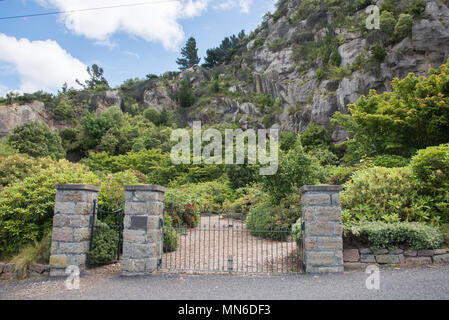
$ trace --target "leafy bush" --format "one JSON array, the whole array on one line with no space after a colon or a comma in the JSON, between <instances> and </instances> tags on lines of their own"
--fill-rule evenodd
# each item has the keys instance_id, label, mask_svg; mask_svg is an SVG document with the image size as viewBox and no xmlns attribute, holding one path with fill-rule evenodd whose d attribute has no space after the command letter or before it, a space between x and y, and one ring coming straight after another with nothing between
<instances>
[{"instance_id":1,"label":"leafy bush","mask_svg":"<svg viewBox=\"0 0 449 320\"><path fill-rule=\"evenodd\" d=\"M69 163L69 162L61 159L58 163L49 161L49 166L35 174L26 178L20 183L14 184L6 187L0 191L0 252L7 254L13 254L21 247L35 240L40 241L46 232L50 230L52 226L53 215L56 191L54 187L55 184L69 184L80 183L97 185L101 184L96 175L88 170L87 166Z\"/></svg>"},{"instance_id":2,"label":"leafy bush","mask_svg":"<svg viewBox=\"0 0 449 320\"><path fill-rule=\"evenodd\" d=\"M326 173L326 177L323 181L323 183L334 185L342 185L349 181L352 176L358 169L357 167L331 166L326 166L325 169Z\"/></svg>"},{"instance_id":3,"label":"leafy bush","mask_svg":"<svg viewBox=\"0 0 449 320\"><path fill-rule=\"evenodd\" d=\"M382 156L377 156L372 159L374 165L376 166L388 168L394 168L403 167L407 166L410 162L410 159L405 158L400 156L390 155L380 155Z\"/></svg>"},{"instance_id":4,"label":"leafy bush","mask_svg":"<svg viewBox=\"0 0 449 320\"><path fill-rule=\"evenodd\" d=\"M408 14L401 14L395 27L394 33L397 40L399 41L411 35L412 34L413 20L412 16Z\"/></svg>"},{"instance_id":5,"label":"leafy bush","mask_svg":"<svg viewBox=\"0 0 449 320\"><path fill-rule=\"evenodd\" d=\"M269 202L261 204L253 210L250 213L246 218L247 228L253 236L270 239L285 241L290 234L293 225L301 216L301 211L295 210L291 210L278 207L273 208Z\"/></svg>"},{"instance_id":6,"label":"leafy bush","mask_svg":"<svg viewBox=\"0 0 449 320\"><path fill-rule=\"evenodd\" d=\"M387 11L383 11L380 16L380 30L386 34L392 36L394 33L396 24L396 20L394 16L391 12Z\"/></svg>"},{"instance_id":7,"label":"leafy bush","mask_svg":"<svg viewBox=\"0 0 449 320\"><path fill-rule=\"evenodd\" d=\"M374 222L362 222L354 224L349 224L344 226L345 237L356 239L378 249L389 249L401 247L408 249L409 248L415 250L438 249L443 243L443 236L441 232L438 228L419 223L401 222L394 223Z\"/></svg>"},{"instance_id":8,"label":"leafy bush","mask_svg":"<svg viewBox=\"0 0 449 320\"><path fill-rule=\"evenodd\" d=\"M45 123L30 123L28 124L24 124L15 128L5 139L9 145L20 152L33 157L51 157L55 159L61 159L65 157L65 152L62 146L61 138L57 130L53 134Z\"/></svg>"},{"instance_id":9,"label":"leafy bush","mask_svg":"<svg viewBox=\"0 0 449 320\"><path fill-rule=\"evenodd\" d=\"M359 171L354 174L349 182L345 183L345 190L341 193L342 207L345 210L343 215L346 221L381 221L392 222L405 221L411 214L413 197L416 197L416 188L413 180L412 171L408 168L387 168L375 167Z\"/></svg>"},{"instance_id":10,"label":"leafy bush","mask_svg":"<svg viewBox=\"0 0 449 320\"><path fill-rule=\"evenodd\" d=\"M420 194L424 195L429 200L431 210L440 216L442 222L449 222L449 144L445 144L439 146L427 148L419 151L417 155L413 157L410 165L417 180Z\"/></svg>"},{"instance_id":11,"label":"leafy bush","mask_svg":"<svg viewBox=\"0 0 449 320\"><path fill-rule=\"evenodd\" d=\"M119 233L115 230L111 228L105 223L97 221L97 226L94 234L92 246L92 250L87 253L87 257L89 266L97 266L107 264L117 259L118 244L119 238Z\"/></svg>"},{"instance_id":12,"label":"leafy bush","mask_svg":"<svg viewBox=\"0 0 449 320\"><path fill-rule=\"evenodd\" d=\"M285 153L285 152L280 151L279 156L279 166L278 171L275 175L269 176L264 176L262 182L264 188L271 198L274 204L279 204L284 197L291 192L294 186L301 186L315 183L317 179L317 164L313 162L311 158L305 154L301 146L297 146L296 148Z\"/></svg>"},{"instance_id":13,"label":"leafy bush","mask_svg":"<svg viewBox=\"0 0 449 320\"><path fill-rule=\"evenodd\" d=\"M296 223L292 226L292 235L293 239L297 244L300 248L303 235L302 232L302 225L303 219L301 218L299 218Z\"/></svg>"},{"instance_id":14,"label":"leafy bush","mask_svg":"<svg viewBox=\"0 0 449 320\"><path fill-rule=\"evenodd\" d=\"M176 250L178 246L178 235L175 228L173 226L173 222L171 216L165 213L164 218L164 230L163 237L164 241L163 245L163 249L165 253L172 252L176 251Z\"/></svg>"},{"instance_id":15,"label":"leafy bush","mask_svg":"<svg viewBox=\"0 0 449 320\"><path fill-rule=\"evenodd\" d=\"M387 56L387 52L385 48L378 44L376 44L371 48L371 52L376 61L381 62L383 62L384 61L386 56Z\"/></svg>"},{"instance_id":16,"label":"leafy bush","mask_svg":"<svg viewBox=\"0 0 449 320\"><path fill-rule=\"evenodd\" d=\"M52 161L51 160L39 158L40 159L34 159L27 156L21 155L14 155L4 158L0 156L0 191L2 187L10 185L15 183L21 181L27 177L37 173L43 168L48 167L48 163Z\"/></svg>"}]
</instances>

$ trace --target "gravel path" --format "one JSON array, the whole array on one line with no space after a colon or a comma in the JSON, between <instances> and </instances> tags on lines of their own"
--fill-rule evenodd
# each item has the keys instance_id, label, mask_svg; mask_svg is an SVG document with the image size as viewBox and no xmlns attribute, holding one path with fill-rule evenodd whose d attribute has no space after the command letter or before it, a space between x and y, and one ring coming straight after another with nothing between
<instances>
[{"instance_id":1,"label":"gravel path","mask_svg":"<svg viewBox=\"0 0 449 320\"><path fill-rule=\"evenodd\" d=\"M64 285L65 279L39 279L20 281L12 281L0 282L0 299L65 300L80 299L93 300L128 299L151 300L262 300L339 299L356 300L363 299L372 300L383 299L387 300L406 299L418 300L423 299L433 299L444 300L449 299L449 266L395 269L381 269L380 291L367 290L365 286L367 275L363 272L349 272L344 274L315 276L311 275L279 276L237 276L215 275L183 275L157 274L152 276L129 278L121 277L119 272L113 270L106 270L82 277L80 283L80 290L67 290Z\"/></svg>"},{"instance_id":2,"label":"gravel path","mask_svg":"<svg viewBox=\"0 0 449 320\"><path fill-rule=\"evenodd\" d=\"M217 215L212 216L202 216L200 225L193 229L178 229L179 238L177 251L164 255L162 267L165 271L226 272L230 271L240 273L283 273L300 272L301 265L296 244L289 235L286 241L278 241L252 236L243 221L232 219L220 219ZM276 236L286 236L286 232L278 232Z\"/></svg>"}]
</instances>

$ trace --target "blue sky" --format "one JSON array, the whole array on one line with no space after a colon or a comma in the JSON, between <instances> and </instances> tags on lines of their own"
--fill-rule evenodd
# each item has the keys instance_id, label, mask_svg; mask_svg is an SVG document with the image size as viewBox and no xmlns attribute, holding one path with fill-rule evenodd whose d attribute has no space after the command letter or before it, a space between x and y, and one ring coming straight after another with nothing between
<instances>
[{"instance_id":1,"label":"blue sky","mask_svg":"<svg viewBox=\"0 0 449 320\"><path fill-rule=\"evenodd\" d=\"M180 0L180 2L172 1L78 13L70 15L56 15L6 20L0 20L0 96L4 96L8 90L16 90L23 92L42 90L55 92L66 81L71 85L75 85L74 79L87 77L84 68L95 63L104 68L106 77L113 88L127 79L138 77L143 78L150 73L158 74L177 69L176 60L180 55L179 51L188 37L192 36L197 39L200 57L204 57L206 50L219 45L222 39L243 29L248 33L259 25L264 14L273 10L275 0ZM0 17L13 16L47 12L103 7L109 5L140 4L158 0L2 0L0 4Z\"/></svg>"}]
</instances>

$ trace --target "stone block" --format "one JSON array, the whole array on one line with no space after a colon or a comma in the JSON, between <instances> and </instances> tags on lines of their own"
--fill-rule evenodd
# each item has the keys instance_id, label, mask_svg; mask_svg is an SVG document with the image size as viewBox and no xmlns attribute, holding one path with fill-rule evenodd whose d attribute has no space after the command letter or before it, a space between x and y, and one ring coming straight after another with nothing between
<instances>
[{"instance_id":1,"label":"stone block","mask_svg":"<svg viewBox=\"0 0 449 320\"><path fill-rule=\"evenodd\" d=\"M53 255L50 257L50 261L49 263L52 269L54 267L57 268L63 268L67 267L67 256L65 255Z\"/></svg>"},{"instance_id":2,"label":"stone block","mask_svg":"<svg viewBox=\"0 0 449 320\"><path fill-rule=\"evenodd\" d=\"M433 262L436 263L449 263L449 254L445 254L443 255L437 255L433 257Z\"/></svg>"},{"instance_id":3,"label":"stone block","mask_svg":"<svg viewBox=\"0 0 449 320\"><path fill-rule=\"evenodd\" d=\"M152 244L148 243L146 244L133 244L132 247L132 258L135 259L145 259L155 257L155 244Z\"/></svg>"},{"instance_id":4,"label":"stone block","mask_svg":"<svg viewBox=\"0 0 449 320\"><path fill-rule=\"evenodd\" d=\"M153 216L160 216L163 214L164 204L161 202L149 202L148 205L148 215Z\"/></svg>"},{"instance_id":5,"label":"stone block","mask_svg":"<svg viewBox=\"0 0 449 320\"><path fill-rule=\"evenodd\" d=\"M393 255L386 254L382 255L376 255L376 262L380 264L400 264L401 262L399 255Z\"/></svg>"},{"instance_id":6,"label":"stone block","mask_svg":"<svg viewBox=\"0 0 449 320\"><path fill-rule=\"evenodd\" d=\"M408 250L404 252L404 256L409 257L416 257L418 255L418 251L414 250Z\"/></svg>"},{"instance_id":7,"label":"stone block","mask_svg":"<svg viewBox=\"0 0 449 320\"><path fill-rule=\"evenodd\" d=\"M305 225L305 234L308 236L333 236L334 232L334 227L332 223L328 222L306 222Z\"/></svg>"},{"instance_id":8,"label":"stone block","mask_svg":"<svg viewBox=\"0 0 449 320\"><path fill-rule=\"evenodd\" d=\"M344 265L344 269L347 270L360 270L365 268L366 266L365 264L358 262L345 262Z\"/></svg>"},{"instance_id":9,"label":"stone block","mask_svg":"<svg viewBox=\"0 0 449 320\"><path fill-rule=\"evenodd\" d=\"M418 250L418 256L421 257L432 257L434 255L433 250Z\"/></svg>"},{"instance_id":10,"label":"stone block","mask_svg":"<svg viewBox=\"0 0 449 320\"><path fill-rule=\"evenodd\" d=\"M44 272L48 272L50 269L51 268L47 265L39 264L34 264L29 267L29 271L36 274L43 274Z\"/></svg>"},{"instance_id":11,"label":"stone block","mask_svg":"<svg viewBox=\"0 0 449 320\"><path fill-rule=\"evenodd\" d=\"M55 204L54 211L55 216L60 214L65 215L71 215L75 214L75 212L76 204L73 202L58 202L58 200Z\"/></svg>"},{"instance_id":12,"label":"stone block","mask_svg":"<svg viewBox=\"0 0 449 320\"><path fill-rule=\"evenodd\" d=\"M147 235L149 244L150 243L157 243L161 241L162 239L161 231L159 230L156 231L148 231Z\"/></svg>"},{"instance_id":13,"label":"stone block","mask_svg":"<svg viewBox=\"0 0 449 320\"><path fill-rule=\"evenodd\" d=\"M74 240L75 242L88 241L90 240L90 236L91 230L88 228L80 228L74 230Z\"/></svg>"},{"instance_id":14,"label":"stone block","mask_svg":"<svg viewBox=\"0 0 449 320\"><path fill-rule=\"evenodd\" d=\"M304 193L302 196L302 202L303 206L330 206L331 204L331 195L323 193Z\"/></svg>"},{"instance_id":15,"label":"stone block","mask_svg":"<svg viewBox=\"0 0 449 320\"><path fill-rule=\"evenodd\" d=\"M88 196L86 192L84 191L75 191L67 190L62 193L62 196L60 200L62 202L88 202ZM57 201L59 200L58 198Z\"/></svg>"},{"instance_id":16,"label":"stone block","mask_svg":"<svg viewBox=\"0 0 449 320\"><path fill-rule=\"evenodd\" d=\"M437 250L433 250L433 254L436 255L442 255L448 253L449 251L448 249L435 249Z\"/></svg>"},{"instance_id":17,"label":"stone block","mask_svg":"<svg viewBox=\"0 0 449 320\"><path fill-rule=\"evenodd\" d=\"M147 273L152 273L156 271L157 271L158 259L156 258L145 259L145 269Z\"/></svg>"},{"instance_id":18,"label":"stone block","mask_svg":"<svg viewBox=\"0 0 449 320\"><path fill-rule=\"evenodd\" d=\"M341 208L339 207L316 207L315 210L315 214L317 218L318 221L328 221L341 222Z\"/></svg>"},{"instance_id":19,"label":"stone block","mask_svg":"<svg viewBox=\"0 0 449 320\"><path fill-rule=\"evenodd\" d=\"M344 249L343 256L344 262L358 262L360 261L360 257L359 250L357 249L346 249L345 251Z\"/></svg>"},{"instance_id":20,"label":"stone block","mask_svg":"<svg viewBox=\"0 0 449 320\"><path fill-rule=\"evenodd\" d=\"M146 215L148 214L148 210L147 205L145 202L128 202L126 203L125 204L125 214L128 215Z\"/></svg>"},{"instance_id":21,"label":"stone block","mask_svg":"<svg viewBox=\"0 0 449 320\"><path fill-rule=\"evenodd\" d=\"M359 250L360 254L365 255L371 254L372 252L370 248L360 248Z\"/></svg>"},{"instance_id":22,"label":"stone block","mask_svg":"<svg viewBox=\"0 0 449 320\"><path fill-rule=\"evenodd\" d=\"M83 254L87 252L89 248L89 242L85 241L84 242L74 243L60 243L59 246L58 251L60 254L73 255L78 255Z\"/></svg>"},{"instance_id":23,"label":"stone block","mask_svg":"<svg viewBox=\"0 0 449 320\"><path fill-rule=\"evenodd\" d=\"M146 232L142 230L135 230L125 229L123 233L123 238L124 242L140 243L144 243L148 241L147 240Z\"/></svg>"},{"instance_id":24,"label":"stone block","mask_svg":"<svg viewBox=\"0 0 449 320\"><path fill-rule=\"evenodd\" d=\"M122 263L122 269L123 273L136 274L141 274L145 273L145 260L143 259L124 259Z\"/></svg>"},{"instance_id":25,"label":"stone block","mask_svg":"<svg viewBox=\"0 0 449 320\"><path fill-rule=\"evenodd\" d=\"M155 216L152 216L148 217L148 224L147 226L148 230L154 230L161 229L160 220L160 218Z\"/></svg>"},{"instance_id":26,"label":"stone block","mask_svg":"<svg viewBox=\"0 0 449 320\"><path fill-rule=\"evenodd\" d=\"M312 222L316 220L315 217L315 208L313 207L302 207L302 211L303 221L308 222Z\"/></svg>"},{"instance_id":27,"label":"stone block","mask_svg":"<svg viewBox=\"0 0 449 320\"><path fill-rule=\"evenodd\" d=\"M376 263L376 257L374 255L368 254L362 254L360 257L360 262L365 263Z\"/></svg>"},{"instance_id":28,"label":"stone block","mask_svg":"<svg viewBox=\"0 0 449 320\"><path fill-rule=\"evenodd\" d=\"M334 223L333 226L333 236L335 236L342 237L343 233L343 225L340 223Z\"/></svg>"},{"instance_id":29,"label":"stone block","mask_svg":"<svg viewBox=\"0 0 449 320\"><path fill-rule=\"evenodd\" d=\"M409 266L418 265L427 265L432 263L432 259L429 257L406 257L405 260L405 265Z\"/></svg>"},{"instance_id":30,"label":"stone block","mask_svg":"<svg viewBox=\"0 0 449 320\"><path fill-rule=\"evenodd\" d=\"M390 252L386 249L382 249L380 250L377 251L373 253L376 255L386 255Z\"/></svg>"},{"instance_id":31,"label":"stone block","mask_svg":"<svg viewBox=\"0 0 449 320\"><path fill-rule=\"evenodd\" d=\"M393 250L388 253L395 255L399 255L404 253L404 250L400 249L395 249L397 250Z\"/></svg>"},{"instance_id":32,"label":"stone block","mask_svg":"<svg viewBox=\"0 0 449 320\"><path fill-rule=\"evenodd\" d=\"M305 238L304 240L304 244L305 250L309 251L313 251L317 250L317 242L315 238Z\"/></svg>"},{"instance_id":33,"label":"stone block","mask_svg":"<svg viewBox=\"0 0 449 320\"><path fill-rule=\"evenodd\" d=\"M332 196L332 205L335 206L340 206L341 204L340 194L338 193L333 193Z\"/></svg>"},{"instance_id":34,"label":"stone block","mask_svg":"<svg viewBox=\"0 0 449 320\"><path fill-rule=\"evenodd\" d=\"M328 238L319 237L318 240L318 249L321 250L331 250L342 251L343 249L343 242L341 238L340 237L336 237Z\"/></svg>"},{"instance_id":35,"label":"stone block","mask_svg":"<svg viewBox=\"0 0 449 320\"><path fill-rule=\"evenodd\" d=\"M53 228L52 237L52 241L67 242L73 242L73 229L71 228Z\"/></svg>"},{"instance_id":36,"label":"stone block","mask_svg":"<svg viewBox=\"0 0 449 320\"><path fill-rule=\"evenodd\" d=\"M306 252L306 264L309 265L316 267L323 266L331 266L335 265L335 256L334 252Z\"/></svg>"}]
</instances>

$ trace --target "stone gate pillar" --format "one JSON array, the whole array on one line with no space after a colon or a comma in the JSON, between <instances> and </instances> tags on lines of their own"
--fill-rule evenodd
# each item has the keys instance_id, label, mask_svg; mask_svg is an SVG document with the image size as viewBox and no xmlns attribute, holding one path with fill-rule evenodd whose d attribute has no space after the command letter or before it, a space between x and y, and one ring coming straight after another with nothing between
<instances>
[{"instance_id":1,"label":"stone gate pillar","mask_svg":"<svg viewBox=\"0 0 449 320\"><path fill-rule=\"evenodd\" d=\"M303 237L302 244L302 255L304 271L307 273L338 273L344 271L343 258L343 239L342 235L343 231L341 213L340 196L341 186L322 185L318 186L305 186L301 188L302 198Z\"/></svg>"},{"instance_id":2,"label":"stone gate pillar","mask_svg":"<svg viewBox=\"0 0 449 320\"><path fill-rule=\"evenodd\" d=\"M81 184L73 184L69 185L55 185L56 191L56 199L54 211L51 252L50 261L50 276L65 276L65 269L69 266L78 266L82 272L86 266L86 255L89 249L89 243L91 230L90 226L93 209L93 204L94 200L98 200L98 195L100 187Z\"/></svg>"},{"instance_id":3,"label":"stone gate pillar","mask_svg":"<svg viewBox=\"0 0 449 320\"><path fill-rule=\"evenodd\" d=\"M153 274L157 269L159 260L162 255L162 223L164 207L164 195L166 191L165 187L150 185L127 185L125 188L125 211L123 241L123 253L122 274L126 276Z\"/></svg>"}]
</instances>

